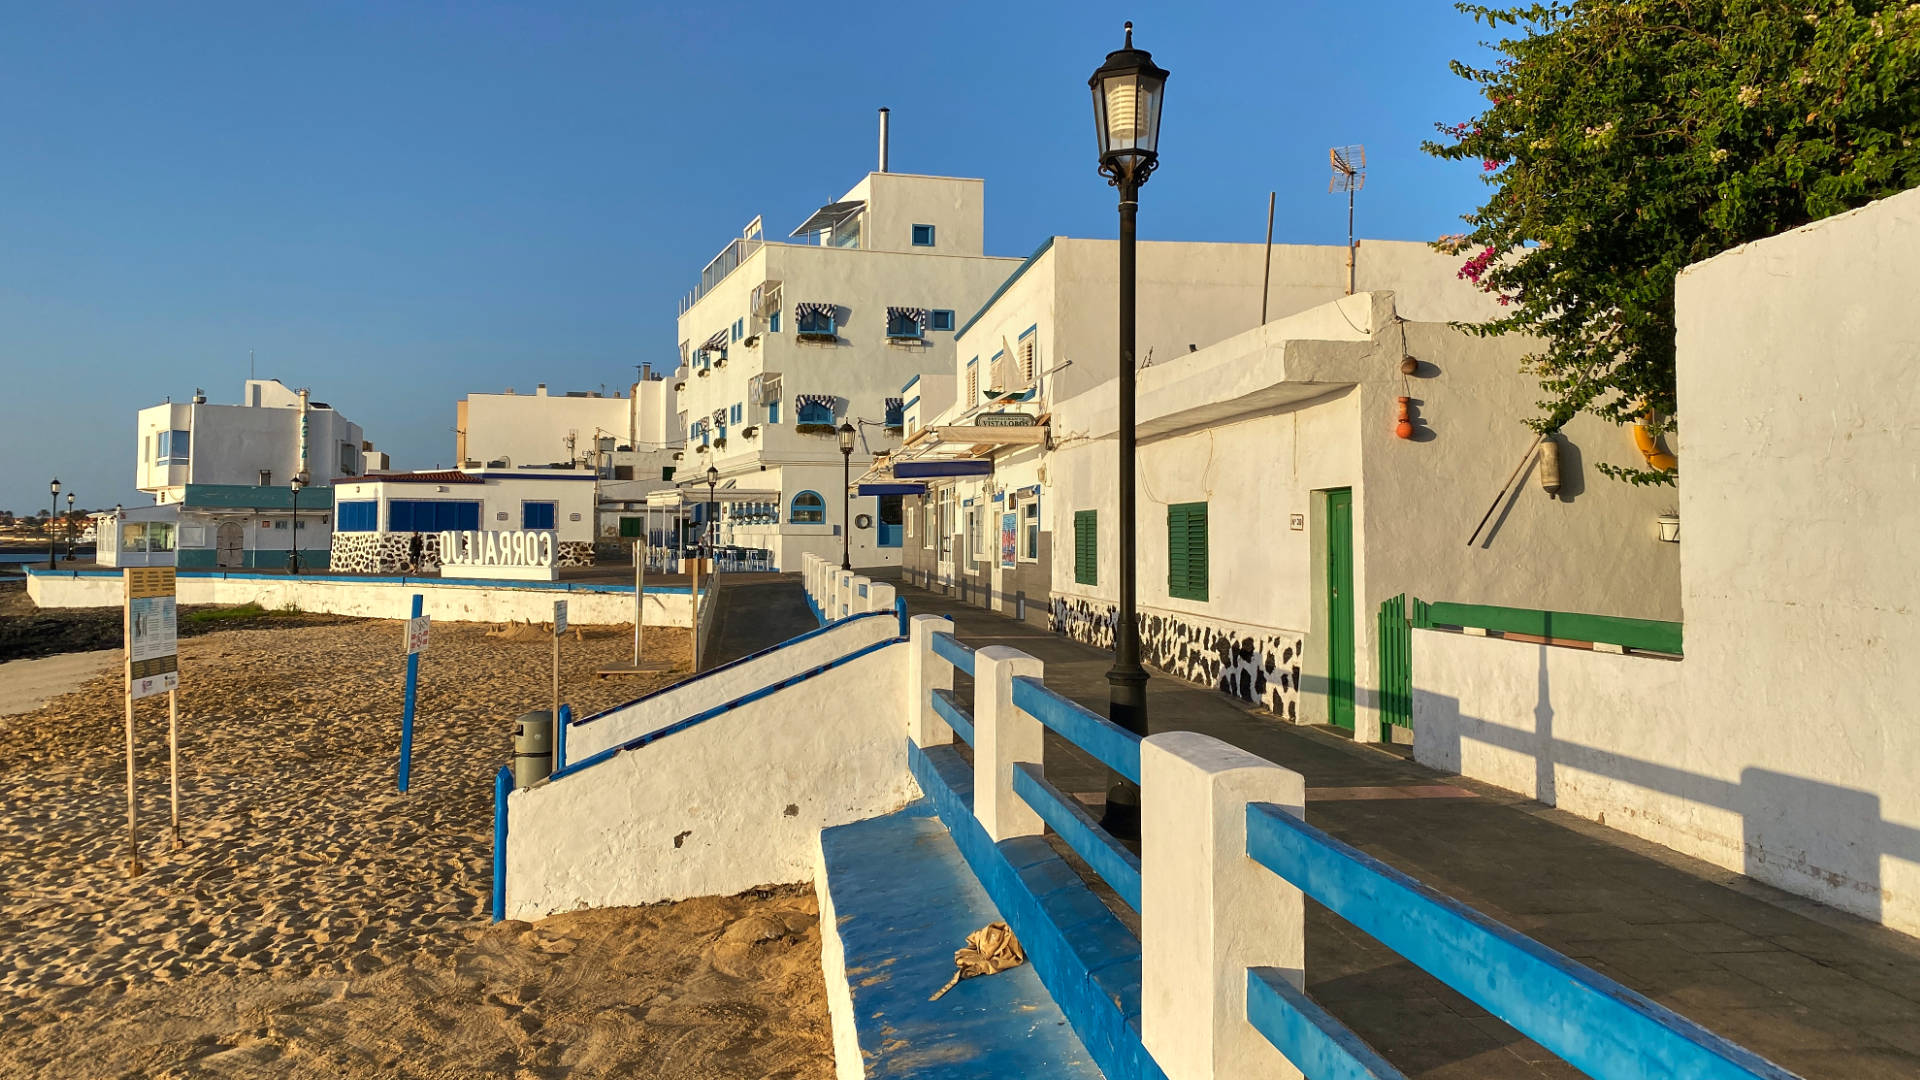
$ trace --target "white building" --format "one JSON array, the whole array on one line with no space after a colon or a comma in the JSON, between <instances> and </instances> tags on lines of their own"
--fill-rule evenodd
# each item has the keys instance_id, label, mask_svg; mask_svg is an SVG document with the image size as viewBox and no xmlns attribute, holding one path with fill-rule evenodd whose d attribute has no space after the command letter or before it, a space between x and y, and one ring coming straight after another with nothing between
<instances>
[{"instance_id":1,"label":"white building","mask_svg":"<svg viewBox=\"0 0 1920 1080\"><path fill-rule=\"evenodd\" d=\"M679 478L694 479L712 466L720 472L721 543L770 551L780 569L797 568L803 551L839 559L842 549L842 457L835 431L844 422L858 431L850 467L857 476L877 455L897 447L905 424L900 387L918 374L947 372L953 366L955 330L1020 263L983 254L984 183L978 180L875 171L793 230L794 243L765 241L758 218L703 270L700 286L684 300L678 323L684 365L677 378L682 431L688 442ZM851 558L862 566L898 562L904 533L898 497L852 499Z\"/></svg>"},{"instance_id":2,"label":"white building","mask_svg":"<svg viewBox=\"0 0 1920 1080\"><path fill-rule=\"evenodd\" d=\"M594 537L605 543L638 538L647 494L671 485L685 438L679 421L673 384L644 366L629 396L577 391L551 396L543 382L533 394L470 394L456 404L456 460L462 468L495 470L570 465L591 469L599 479Z\"/></svg>"},{"instance_id":3,"label":"white building","mask_svg":"<svg viewBox=\"0 0 1920 1080\"><path fill-rule=\"evenodd\" d=\"M286 566L291 549L299 548L304 567L319 569L327 565L332 500L329 486L338 479L363 475L368 456L376 453L359 427L328 405L270 378L246 381L241 405L210 404L199 391L186 403L169 402L143 409L137 415L136 486L154 495L157 504L179 506L174 535L177 563L182 568L278 568ZM296 496L288 484L297 474L306 476L305 489Z\"/></svg>"},{"instance_id":4,"label":"white building","mask_svg":"<svg viewBox=\"0 0 1920 1080\"><path fill-rule=\"evenodd\" d=\"M585 469L460 470L386 474L335 483L332 511L338 524L332 536L331 567L336 572L375 574L397 573L412 564L410 545L417 535L421 540L423 557L417 571L439 567L440 532L552 532L559 566L587 566L592 563L596 474Z\"/></svg>"},{"instance_id":5,"label":"white building","mask_svg":"<svg viewBox=\"0 0 1920 1080\"><path fill-rule=\"evenodd\" d=\"M1139 245L1137 595L1145 662L1303 721L1333 722L1365 738L1379 737L1378 608L1398 593L1471 590L1479 601L1653 619L1678 618L1677 552L1649 537L1668 492L1631 488L1599 477L1594 462L1638 463L1626 433L1582 418L1556 444L1568 477L1557 500L1534 490L1503 501L1489 537L1465 546L1474 525L1531 442L1538 382L1520 369L1529 341L1477 338L1447 327L1500 310L1456 276L1457 261L1420 244L1366 241L1357 265L1360 294L1348 297L1342 248L1275 247L1265 326L1260 325L1261 245L1147 243ZM925 418L913 412L907 446L867 481L925 483L929 491L909 507L908 579L1108 647L1116 594L1116 447L1117 263L1115 242L1054 239L959 333L951 405ZM1411 438L1396 437L1398 397L1411 407Z\"/></svg>"}]
</instances>

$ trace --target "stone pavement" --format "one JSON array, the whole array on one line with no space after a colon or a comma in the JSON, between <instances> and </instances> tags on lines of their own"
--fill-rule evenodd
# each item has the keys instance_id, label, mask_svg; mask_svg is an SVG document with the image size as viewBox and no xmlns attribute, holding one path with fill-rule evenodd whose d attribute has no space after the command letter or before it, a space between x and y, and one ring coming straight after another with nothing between
<instances>
[{"instance_id":1,"label":"stone pavement","mask_svg":"<svg viewBox=\"0 0 1920 1080\"><path fill-rule=\"evenodd\" d=\"M804 593L795 578L762 574L722 575L714 594L716 606L701 667L704 671L818 628L819 624L806 604Z\"/></svg>"},{"instance_id":2,"label":"stone pavement","mask_svg":"<svg viewBox=\"0 0 1920 1080\"><path fill-rule=\"evenodd\" d=\"M1222 694L1154 673L1147 692L1153 730L1200 730L1302 772L1308 785L1308 818L1314 825L1807 1078L1920 1078L1920 942L1499 789L1417 766L1401 748L1360 745L1326 727L1294 726ZM1582 1075L1317 904L1308 903L1307 976L1309 992L1411 1077L1532 1078ZM911 613L949 615L964 644L1010 644L1044 661L1048 686L1105 715L1110 654L938 594L900 584ZM1086 755L1049 732L1044 769L1057 785L1098 804L1105 770Z\"/></svg>"}]
</instances>

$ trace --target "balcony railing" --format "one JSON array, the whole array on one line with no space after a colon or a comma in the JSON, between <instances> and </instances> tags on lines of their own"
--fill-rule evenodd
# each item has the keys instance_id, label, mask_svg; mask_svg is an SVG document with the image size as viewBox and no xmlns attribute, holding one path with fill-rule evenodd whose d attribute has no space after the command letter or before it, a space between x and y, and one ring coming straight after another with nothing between
<instances>
[{"instance_id":1,"label":"balcony railing","mask_svg":"<svg viewBox=\"0 0 1920 1080\"><path fill-rule=\"evenodd\" d=\"M707 293L763 245L763 239L757 235L735 238L702 270L700 284L684 296L680 302L677 314L685 314Z\"/></svg>"}]
</instances>

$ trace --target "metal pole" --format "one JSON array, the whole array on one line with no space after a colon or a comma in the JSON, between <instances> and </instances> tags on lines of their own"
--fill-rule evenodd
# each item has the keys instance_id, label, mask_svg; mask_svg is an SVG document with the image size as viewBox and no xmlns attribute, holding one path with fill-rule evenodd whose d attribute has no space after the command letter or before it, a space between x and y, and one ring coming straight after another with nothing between
<instances>
[{"instance_id":1,"label":"metal pole","mask_svg":"<svg viewBox=\"0 0 1920 1080\"><path fill-rule=\"evenodd\" d=\"M177 850L182 846L180 823L178 771L178 724L177 689L168 692L169 722L170 791L172 822L172 847Z\"/></svg>"},{"instance_id":2,"label":"metal pole","mask_svg":"<svg viewBox=\"0 0 1920 1080\"><path fill-rule=\"evenodd\" d=\"M298 527L298 501L299 487L292 487L292 519L290 523L290 552L288 562L288 570L290 574L298 575L300 566L297 531Z\"/></svg>"},{"instance_id":3,"label":"metal pole","mask_svg":"<svg viewBox=\"0 0 1920 1080\"><path fill-rule=\"evenodd\" d=\"M58 493L56 492L51 496L49 517L47 525L47 531L49 543L49 555L48 570L57 570L57 533L55 524L57 519Z\"/></svg>"},{"instance_id":4,"label":"metal pole","mask_svg":"<svg viewBox=\"0 0 1920 1080\"><path fill-rule=\"evenodd\" d=\"M410 760L416 702L419 654L409 649L404 697L397 785L400 792L404 793L408 791L410 780ZM420 618L423 614L423 594L414 594L411 603L411 618Z\"/></svg>"},{"instance_id":5,"label":"metal pole","mask_svg":"<svg viewBox=\"0 0 1920 1080\"><path fill-rule=\"evenodd\" d=\"M1268 312L1268 294L1271 265L1271 251L1276 192L1270 191L1265 247L1265 253L1263 261L1263 278L1261 304L1261 325L1266 324Z\"/></svg>"},{"instance_id":6,"label":"metal pole","mask_svg":"<svg viewBox=\"0 0 1920 1080\"><path fill-rule=\"evenodd\" d=\"M1347 266L1349 273L1347 288L1347 294L1352 295L1355 290L1355 248L1353 236L1354 232L1354 206L1355 192L1351 176L1349 176L1348 190L1349 200L1349 223L1347 251Z\"/></svg>"},{"instance_id":7,"label":"metal pole","mask_svg":"<svg viewBox=\"0 0 1920 1080\"><path fill-rule=\"evenodd\" d=\"M1107 676L1110 687L1110 720L1141 737L1148 735L1146 692L1148 677L1140 662L1136 607L1136 531L1135 266L1138 181L1130 170L1119 184L1118 409L1118 604L1115 627L1115 663ZM1140 796L1138 786L1114 773L1108 791L1102 826L1118 838L1133 839L1139 836Z\"/></svg>"},{"instance_id":8,"label":"metal pole","mask_svg":"<svg viewBox=\"0 0 1920 1080\"><path fill-rule=\"evenodd\" d=\"M696 674L700 671L701 656L700 611L699 562L695 559L691 564L691 589L690 604L692 639L692 672Z\"/></svg>"},{"instance_id":9,"label":"metal pole","mask_svg":"<svg viewBox=\"0 0 1920 1080\"><path fill-rule=\"evenodd\" d=\"M843 483L842 487L843 499L842 529L843 535L843 561L841 569L850 571L850 538L851 528L849 487L850 483L850 448L843 448Z\"/></svg>"},{"instance_id":10,"label":"metal pole","mask_svg":"<svg viewBox=\"0 0 1920 1080\"><path fill-rule=\"evenodd\" d=\"M559 713L560 699L560 646L561 632L556 624L552 638L552 664L553 668L552 689L552 716L557 718Z\"/></svg>"}]
</instances>

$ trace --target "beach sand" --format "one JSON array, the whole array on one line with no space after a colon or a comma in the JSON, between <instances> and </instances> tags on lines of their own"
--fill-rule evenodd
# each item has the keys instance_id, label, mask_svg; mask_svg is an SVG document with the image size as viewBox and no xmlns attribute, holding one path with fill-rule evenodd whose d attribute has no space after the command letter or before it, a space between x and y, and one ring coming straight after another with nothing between
<instances>
[{"instance_id":1,"label":"beach sand","mask_svg":"<svg viewBox=\"0 0 1920 1080\"><path fill-rule=\"evenodd\" d=\"M0 1076L829 1077L833 1072L813 893L805 887L558 916L537 924L488 924L493 772L509 759L511 720L548 698L550 643L543 634L491 638L481 626L437 624L423 665L410 794L393 789L404 661L398 622L216 631L181 643L182 849L169 849L165 698L142 701L137 725L143 874L127 878L120 684L117 671L31 712L0 719L0 868L0 1027L7 1035ZM564 642L563 696L584 713L626 700L674 676L601 681L591 673L630 650L631 631L607 627ZM685 658L685 631L649 631L649 658Z\"/></svg>"}]
</instances>

